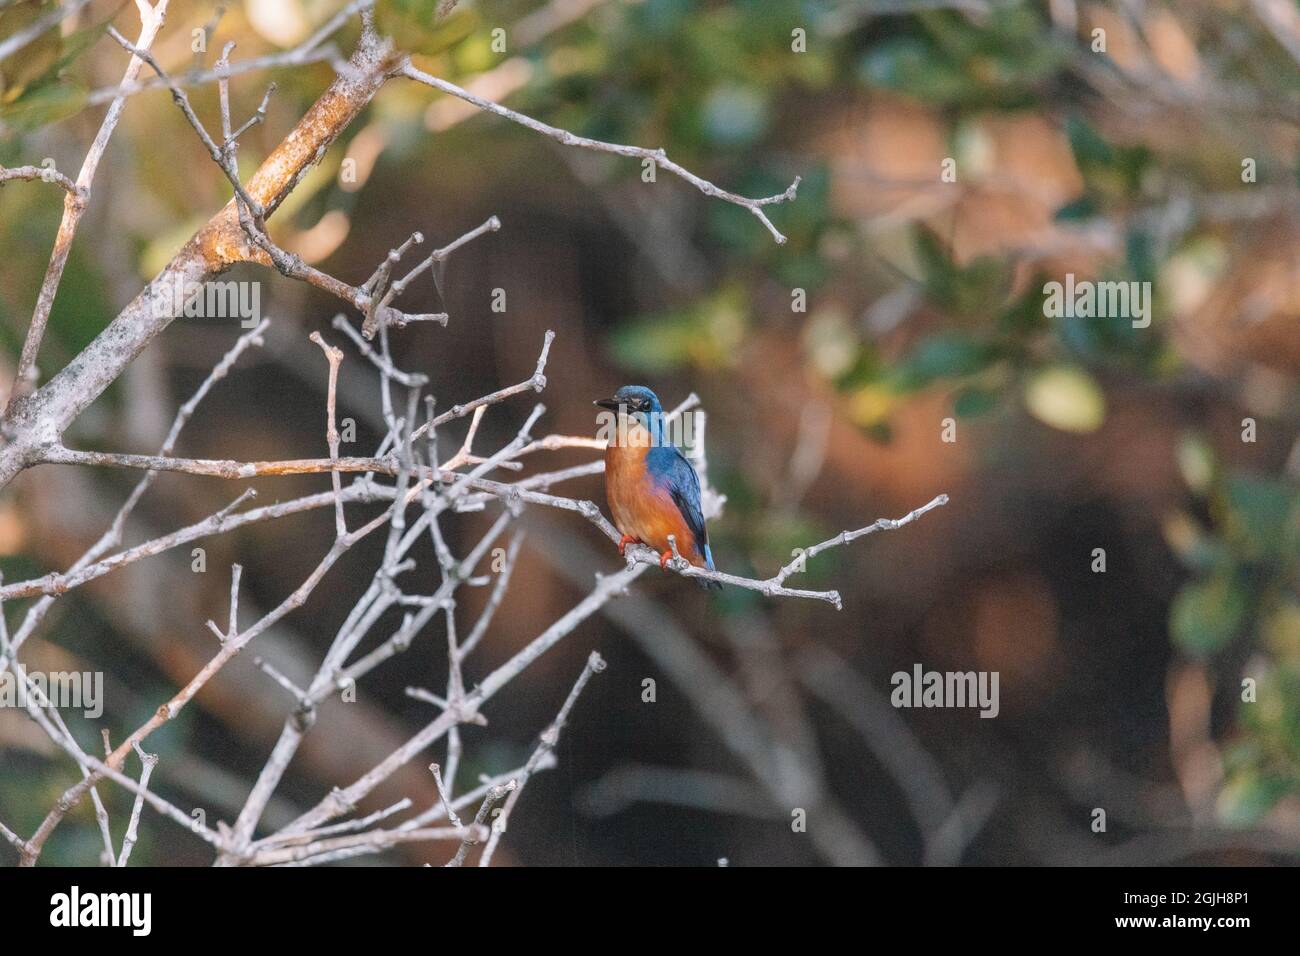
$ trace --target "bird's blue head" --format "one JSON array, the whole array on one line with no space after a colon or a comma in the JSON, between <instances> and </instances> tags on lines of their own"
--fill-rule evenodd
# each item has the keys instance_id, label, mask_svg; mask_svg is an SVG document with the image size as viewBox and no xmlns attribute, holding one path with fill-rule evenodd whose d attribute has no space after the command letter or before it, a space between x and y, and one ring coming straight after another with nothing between
<instances>
[{"instance_id":1,"label":"bird's blue head","mask_svg":"<svg viewBox=\"0 0 1300 956\"><path fill-rule=\"evenodd\" d=\"M635 419L654 436L662 435L663 428L663 411L660 401L652 390L643 386L627 385L618 389L611 398L598 400L593 404L617 413L621 408L625 414Z\"/></svg>"},{"instance_id":2,"label":"bird's blue head","mask_svg":"<svg viewBox=\"0 0 1300 956\"><path fill-rule=\"evenodd\" d=\"M629 413L633 412L654 413L662 412L662 408L659 400L653 391L646 387L635 385L627 385L618 389L611 399L598 400L595 404L602 407L616 410L619 405L626 406Z\"/></svg>"}]
</instances>

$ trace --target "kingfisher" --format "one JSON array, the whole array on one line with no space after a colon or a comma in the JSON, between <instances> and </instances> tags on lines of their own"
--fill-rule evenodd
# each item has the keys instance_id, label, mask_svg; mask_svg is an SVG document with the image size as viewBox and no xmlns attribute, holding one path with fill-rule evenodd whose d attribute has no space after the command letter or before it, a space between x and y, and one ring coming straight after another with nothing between
<instances>
[{"instance_id":1,"label":"kingfisher","mask_svg":"<svg viewBox=\"0 0 1300 956\"><path fill-rule=\"evenodd\" d=\"M605 454L606 494L615 525L622 535L618 548L621 556L630 543L647 544L660 554L660 567L665 569L674 555L667 537L674 536L678 553L692 565L715 571L702 510L699 478L692 464L668 437L663 409L655 393L646 387L630 385L618 389L612 398L594 401L595 406L617 412L617 427L608 442ZM720 581L695 578L700 587L721 589Z\"/></svg>"}]
</instances>

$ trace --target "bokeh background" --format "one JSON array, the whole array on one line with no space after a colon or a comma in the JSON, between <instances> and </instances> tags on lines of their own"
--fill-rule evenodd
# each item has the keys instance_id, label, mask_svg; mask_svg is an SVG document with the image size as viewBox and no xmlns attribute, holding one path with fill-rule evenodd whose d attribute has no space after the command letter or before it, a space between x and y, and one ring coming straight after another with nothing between
<instances>
[{"instance_id":1,"label":"bokeh background","mask_svg":"<svg viewBox=\"0 0 1300 956\"><path fill-rule=\"evenodd\" d=\"M531 781L496 860L516 864L1034 863L1293 862L1300 847L1299 369L1300 365L1300 14L1287 0L753 2L464 0L439 20L432 0L382 2L379 21L424 68L577 134L654 147L725 188L757 197L804 177L796 202L769 210L790 242L779 247L753 217L664 174L645 184L637 162L573 150L413 84L390 83L271 221L272 235L313 264L356 283L413 230L441 245L495 213L504 228L456 253L441 279L408 292L409 310L450 312L449 327L414 326L393 337L403 366L427 373L441 405L529 377L545 330L555 330L541 432L593 433L592 400L629 381L652 386L669 405L696 391L708 412L708 473L728 500L710 535L721 568L766 577L802 546L948 493L952 503L912 525L816 557L804 581L844 593L844 610L728 590L713 596L657 571L576 631L488 705L489 728L468 727L462 781L522 764L594 647L610 662L580 700L552 770ZM104 671L108 711L99 724L68 718L88 750L104 726L120 741L213 652L206 618L224 619L230 562L243 564L247 612L273 607L305 577L334 536L330 515L321 511L207 541L208 573L173 552L65 596L23 653L32 669ZM164 90L134 96L103 163L52 317L40 364L47 377L90 341L230 193ZM177 453L243 459L322 456L323 365L308 333L329 328L338 304L304 286L250 267L228 277L258 281L272 333L200 407ZM55 161L75 172L103 113L94 92L119 82L125 54L101 33L105 19L134 36L133 5L100 1L0 69L0 165ZM282 690L242 658L149 744L161 757L154 786L181 805L232 821L288 710ZM437 624L363 684L358 703L327 708L267 815L281 823L366 770L431 716L402 690L445 681L444 641ZM178 320L68 434L70 446L152 453L176 410L240 332L231 321ZM47 466L21 476L0 501L0 566L8 582L64 568L100 535L136 476ZM467 679L479 679L578 600L618 556L585 521L563 512L529 513L527 542L508 597ZM0 361L10 379L62 207L54 187L19 183L0 190ZM0 815L29 834L76 771L19 711L0 708ZM257 650L292 676L305 678L374 570L376 548L360 547ZM239 59L293 47L341 6L336 0L235 0L219 19L206 62L231 38ZM245 136L239 160L250 173L333 77L320 63L247 75L232 83L238 113L254 110L270 77L279 84L265 123ZM1001 714L890 708L891 673L925 668L1000 672ZM1152 282L1154 322L1045 317L1043 282L1076 277ZM237 494L230 482L165 475L134 516L132 544L207 516ZM348 350L339 412L358 421L358 454L375 444L381 421L366 363ZM202 865L211 858L199 840L147 814L135 862ZM174 0L155 55L176 71L192 65L191 30L214 21L213 4ZM54 835L43 862L93 862L99 836L87 802ZM423 760L390 780L372 804L437 799ZM486 417L479 448L508 441L532 407L524 395ZM325 489L319 476L255 481L263 503ZM468 516L447 527L453 549L470 547L488 519ZM437 846L409 848L363 862L443 861ZM0 14L4 37L40 5L18 2ZM192 93L199 114L216 124L215 89ZM130 795L107 790L110 814L122 826ZM563 490L604 502L599 478ZM546 470L593 457L574 450L546 458ZM808 832L792 831L792 808L807 810ZM506 289L507 311L491 311L492 289ZM461 602L470 621L487 588Z\"/></svg>"}]
</instances>

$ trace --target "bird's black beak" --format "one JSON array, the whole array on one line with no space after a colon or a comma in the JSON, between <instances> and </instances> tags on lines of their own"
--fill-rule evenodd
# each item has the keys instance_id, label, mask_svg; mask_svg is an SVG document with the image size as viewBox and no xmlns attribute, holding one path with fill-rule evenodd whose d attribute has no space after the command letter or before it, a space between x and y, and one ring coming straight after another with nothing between
<instances>
[{"instance_id":1,"label":"bird's black beak","mask_svg":"<svg viewBox=\"0 0 1300 956\"><path fill-rule=\"evenodd\" d=\"M593 404L596 406L615 411L619 409L621 403L617 399L609 398L594 401Z\"/></svg>"}]
</instances>

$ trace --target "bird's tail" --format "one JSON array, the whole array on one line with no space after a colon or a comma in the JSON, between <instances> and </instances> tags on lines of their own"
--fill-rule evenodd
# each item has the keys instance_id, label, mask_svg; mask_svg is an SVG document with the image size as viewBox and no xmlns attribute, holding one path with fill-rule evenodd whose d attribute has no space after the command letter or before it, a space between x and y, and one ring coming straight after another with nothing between
<instances>
[{"instance_id":1,"label":"bird's tail","mask_svg":"<svg viewBox=\"0 0 1300 956\"><path fill-rule=\"evenodd\" d=\"M721 582L715 580L700 578L696 578L695 581L701 588L708 590L721 590L723 586ZM705 566L711 571L716 571L709 546L706 543L703 548L703 554L705 561Z\"/></svg>"}]
</instances>

